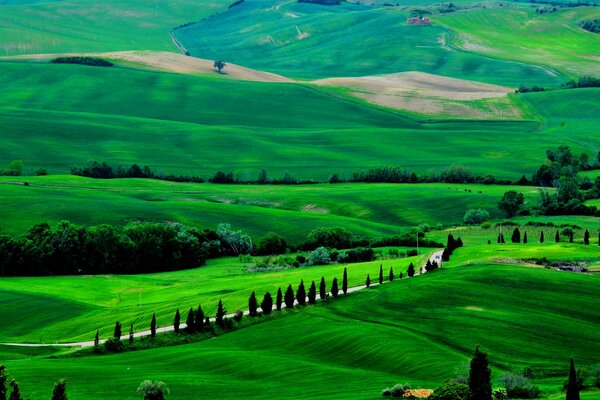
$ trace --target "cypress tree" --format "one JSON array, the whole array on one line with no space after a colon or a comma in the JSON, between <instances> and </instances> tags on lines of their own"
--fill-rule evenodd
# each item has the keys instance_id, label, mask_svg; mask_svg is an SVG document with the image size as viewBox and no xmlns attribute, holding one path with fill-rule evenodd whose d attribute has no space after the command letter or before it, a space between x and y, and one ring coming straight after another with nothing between
<instances>
[{"instance_id":1,"label":"cypress tree","mask_svg":"<svg viewBox=\"0 0 600 400\"><path fill-rule=\"evenodd\" d=\"M589 245L590 243L590 234L588 230L586 228L584 235L584 245Z\"/></svg>"},{"instance_id":2,"label":"cypress tree","mask_svg":"<svg viewBox=\"0 0 600 400\"><path fill-rule=\"evenodd\" d=\"M322 277L320 282L319 291L319 296L321 300L324 300L326 297L326 285L324 277Z\"/></svg>"},{"instance_id":3,"label":"cypress tree","mask_svg":"<svg viewBox=\"0 0 600 400\"><path fill-rule=\"evenodd\" d=\"M487 354L480 351L479 346L477 346L470 364L470 369L468 382L471 394L471 400L492 400L491 371L488 364Z\"/></svg>"},{"instance_id":4,"label":"cypress tree","mask_svg":"<svg viewBox=\"0 0 600 400\"><path fill-rule=\"evenodd\" d=\"M177 309L175 315L173 324L174 328L174 331L177 335L180 331L180 324L181 318L179 309Z\"/></svg>"},{"instance_id":5,"label":"cypress tree","mask_svg":"<svg viewBox=\"0 0 600 400\"><path fill-rule=\"evenodd\" d=\"M413 263L411 262L408 268L407 273L407 274L409 277L413 277L415 274L415 267Z\"/></svg>"},{"instance_id":6,"label":"cypress tree","mask_svg":"<svg viewBox=\"0 0 600 400\"><path fill-rule=\"evenodd\" d=\"M365 284L367 288L370 287L371 279L370 281L370 276L368 273Z\"/></svg>"},{"instance_id":7,"label":"cypress tree","mask_svg":"<svg viewBox=\"0 0 600 400\"><path fill-rule=\"evenodd\" d=\"M12 381L11 379L10 385L12 389L12 391L10 395L9 400L23 400L20 391L19 384L13 379Z\"/></svg>"},{"instance_id":8,"label":"cypress tree","mask_svg":"<svg viewBox=\"0 0 600 400\"><path fill-rule=\"evenodd\" d=\"M316 302L316 286L314 280L313 280L310 287L309 286L308 296L308 300L309 304L315 304Z\"/></svg>"},{"instance_id":9,"label":"cypress tree","mask_svg":"<svg viewBox=\"0 0 600 400\"><path fill-rule=\"evenodd\" d=\"M196 311L195 318L196 323L195 326L195 330L198 332L204 332L205 328L203 322L205 318L205 316L200 303Z\"/></svg>"},{"instance_id":10,"label":"cypress tree","mask_svg":"<svg viewBox=\"0 0 600 400\"><path fill-rule=\"evenodd\" d=\"M600 234L599 232L598 240L598 244L600 247Z\"/></svg>"},{"instance_id":11,"label":"cypress tree","mask_svg":"<svg viewBox=\"0 0 600 400\"><path fill-rule=\"evenodd\" d=\"M98 348L99 346L99 331L97 330L94 341L94 347ZM0 400L4 400L1 398L0 396Z\"/></svg>"},{"instance_id":12,"label":"cypress tree","mask_svg":"<svg viewBox=\"0 0 600 400\"><path fill-rule=\"evenodd\" d=\"M560 241L560 235L558 230L557 229L555 236L555 243L559 243Z\"/></svg>"},{"instance_id":13,"label":"cypress tree","mask_svg":"<svg viewBox=\"0 0 600 400\"><path fill-rule=\"evenodd\" d=\"M256 296L254 290L250 295L248 303L249 311L249 316L254 317L258 315L257 307L258 307Z\"/></svg>"},{"instance_id":14,"label":"cypress tree","mask_svg":"<svg viewBox=\"0 0 600 400\"><path fill-rule=\"evenodd\" d=\"M541 231L540 238L540 243L544 243L544 231Z\"/></svg>"},{"instance_id":15,"label":"cypress tree","mask_svg":"<svg viewBox=\"0 0 600 400\"><path fill-rule=\"evenodd\" d=\"M500 235L501 239L501 243L503 243L503 244L507 242L505 242L505 238L503 234L503 233Z\"/></svg>"},{"instance_id":16,"label":"cypress tree","mask_svg":"<svg viewBox=\"0 0 600 400\"><path fill-rule=\"evenodd\" d=\"M574 234L573 230L571 230L569 236L569 243L573 243L574 241Z\"/></svg>"},{"instance_id":17,"label":"cypress tree","mask_svg":"<svg viewBox=\"0 0 600 400\"><path fill-rule=\"evenodd\" d=\"M334 278L332 284L331 289L331 293L334 298L338 296L339 293L338 282L337 278Z\"/></svg>"},{"instance_id":18,"label":"cypress tree","mask_svg":"<svg viewBox=\"0 0 600 400\"><path fill-rule=\"evenodd\" d=\"M215 318L215 322L219 327L223 328L224 326L224 318L226 314L226 311L224 307L223 308L222 300L220 299L218 304L217 311Z\"/></svg>"},{"instance_id":19,"label":"cypress tree","mask_svg":"<svg viewBox=\"0 0 600 400\"><path fill-rule=\"evenodd\" d=\"M113 335L115 338L120 339L121 335L121 325L118 320L116 322Z\"/></svg>"},{"instance_id":20,"label":"cypress tree","mask_svg":"<svg viewBox=\"0 0 600 400\"><path fill-rule=\"evenodd\" d=\"M133 344L134 340L134 334L133 323L130 324L129 339L129 344Z\"/></svg>"},{"instance_id":21,"label":"cypress tree","mask_svg":"<svg viewBox=\"0 0 600 400\"><path fill-rule=\"evenodd\" d=\"M383 269L382 264L380 264L379 277L379 284L382 284L383 282Z\"/></svg>"},{"instance_id":22,"label":"cypress tree","mask_svg":"<svg viewBox=\"0 0 600 400\"><path fill-rule=\"evenodd\" d=\"M261 303L261 307L262 311L265 315L268 315L272 313L273 305L273 300L271 294L268 292L266 292Z\"/></svg>"},{"instance_id":23,"label":"cypress tree","mask_svg":"<svg viewBox=\"0 0 600 400\"><path fill-rule=\"evenodd\" d=\"M579 388L577 381L577 373L575 368L573 359L571 357L570 363L570 367L568 383L566 398L566 400L580 400Z\"/></svg>"},{"instance_id":24,"label":"cypress tree","mask_svg":"<svg viewBox=\"0 0 600 400\"><path fill-rule=\"evenodd\" d=\"M445 261L449 261L450 257L450 255L449 251L447 247L445 247L442 254L442 260Z\"/></svg>"},{"instance_id":25,"label":"cypress tree","mask_svg":"<svg viewBox=\"0 0 600 400\"><path fill-rule=\"evenodd\" d=\"M399 276L402 281L403 278L403 273L401 272Z\"/></svg>"},{"instance_id":26,"label":"cypress tree","mask_svg":"<svg viewBox=\"0 0 600 400\"><path fill-rule=\"evenodd\" d=\"M389 280L391 283L394 279L394 276L393 267L390 267L389 276Z\"/></svg>"},{"instance_id":27,"label":"cypress tree","mask_svg":"<svg viewBox=\"0 0 600 400\"><path fill-rule=\"evenodd\" d=\"M188 333L194 333L195 331L195 326L194 313L193 308L190 308L186 321L186 329ZM201 323L201 321L198 322Z\"/></svg>"},{"instance_id":28,"label":"cypress tree","mask_svg":"<svg viewBox=\"0 0 600 400\"><path fill-rule=\"evenodd\" d=\"M150 328L151 334L151 338L154 338L156 335L156 323L157 323L155 314L154 312L151 321Z\"/></svg>"},{"instance_id":29,"label":"cypress tree","mask_svg":"<svg viewBox=\"0 0 600 400\"><path fill-rule=\"evenodd\" d=\"M347 272L347 268L345 267L344 269L342 286L342 290L344 294L346 294L348 289L348 281Z\"/></svg>"},{"instance_id":30,"label":"cypress tree","mask_svg":"<svg viewBox=\"0 0 600 400\"><path fill-rule=\"evenodd\" d=\"M5 374L5 369L6 369L4 365L0 365L0 400L6 400L6 396L7 392L6 382L7 378Z\"/></svg>"},{"instance_id":31,"label":"cypress tree","mask_svg":"<svg viewBox=\"0 0 600 400\"><path fill-rule=\"evenodd\" d=\"M294 307L294 293L291 284L290 284L286 290L284 298L284 300L286 307L290 309Z\"/></svg>"},{"instance_id":32,"label":"cypress tree","mask_svg":"<svg viewBox=\"0 0 600 400\"><path fill-rule=\"evenodd\" d=\"M67 400L66 387L66 383L65 379L62 379L55 383L55 385L53 391L51 400Z\"/></svg>"},{"instance_id":33,"label":"cypress tree","mask_svg":"<svg viewBox=\"0 0 600 400\"><path fill-rule=\"evenodd\" d=\"M524 232L523 239L523 243L526 244L527 244L528 241L527 236L527 232Z\"/></svg>"},{"instance_id":34,"label":"cypress tree","mask_svg":"<svg viewBox=\"0 0 600 400\"><path fill-rule=\"evenodd\" d=\"M303 281L302 279L296 293L296 299L299 305L305 306L306 302L306 292Z\"/></svg>"},{"instance_id":35,"label":"cypress tree","mask_svg":"<svg viewBox=\"0 0 600 400\"><path fill-rule=\"evenodd\" d=\"M514 229L512 234L511 241L513 243L520 243L521 241L521 236L519 228L518 227Z\"/></svg>"},{"instance_id":36,"label":"cypress tree","mask_svg":"<svg viewBox=\"0 0 600 400\"><path fill-rule=\"evenodd\" d=\"M281 288L278 288L277 294L276 297L276 308L279 312L281 310L282 306L283 298L283 294Z\"/></svg>"}]
</instances>

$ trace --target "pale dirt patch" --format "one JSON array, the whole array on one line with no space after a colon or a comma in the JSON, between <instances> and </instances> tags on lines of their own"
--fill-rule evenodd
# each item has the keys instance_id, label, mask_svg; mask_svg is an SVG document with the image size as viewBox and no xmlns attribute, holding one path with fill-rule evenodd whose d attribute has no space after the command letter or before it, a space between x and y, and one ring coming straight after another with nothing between
<instances>
[{"instance_id":1,"label":"pale dirt patch","mask_svg":"<svg viewBox=\"0 0 600 400\"><path fill-rule=\"evenodd\" d=\"M116 63L122 62L126 64L131 64L146 69L172 72L193 75L218 74L213 67L213 60L209 60L186 56L178 53L168 52L140 51L125 51L124 52L94 53L43 54L9 57L0 57L0 60L43 60L47 61L60 56L85 56L98 57L110 60ZM239 80L266 82L292 82L292 80L283 76L251 69L237 65L228 63L221 76Z\"/></svg>"},{"instance_id":2,"label":"pale dirt patch","mask_svg":"<svg viewBox=\"0 0 600 400\"><path fill-rule=\"evenodd\" d=\"M298 26L296 26L297 34L297 38L298 40L302 40L306 38L310 37L310 34L305 32L302 32Z\"/></svg>"},{"instance_id":3,"label":"pale dirt patch","mask_svg":"<svg viewBox=\"0 0 600 400\"><path fill-rule=\"evenodd\" d=\"M305 204L307 205L303 206L301 210L304 212L317 213L325 214L329 213L329 210L324 208L321 208L314 204Z\"/></svg>"},{"instance_id":4,"label":"pale dirt patch","mask_svg":"<svg viewBox=\"0 0 600 400\"><path fill-rule=\"evenodd\" d=\"M300 17L296 14L289 12L284 13L285 16L292 18L298 18Z\"/></svg>"},{"instance_id":5,"label":"pale dirt patch","mask_svg":"<svg viewBox=\"0 0 600 400\"><path fill-rule=\"evenodd\" d=\"M434 75L418 72L404 72L394 74L348 78L332 78L313 81L316 85L348 88L352 91L352 95L375 104L391 108L429 115L446 115L481 119L492 118L517 118L521 116L521 112L511 104L507 96L513 89L500 86ZM476 107L472 101L480 101Z\"/></svg>"}]
</instances>

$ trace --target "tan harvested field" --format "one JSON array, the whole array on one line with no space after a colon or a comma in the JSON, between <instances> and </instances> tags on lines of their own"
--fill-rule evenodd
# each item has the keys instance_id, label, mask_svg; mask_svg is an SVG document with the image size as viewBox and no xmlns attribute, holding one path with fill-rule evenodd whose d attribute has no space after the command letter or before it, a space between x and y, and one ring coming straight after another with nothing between
<instances>
[{"instance_id":1,"label":"tan harvested field","mask_svg":"<svg viewBox=\"0 0 600 400\"><path fill-rule=\"evenodd\" d=\"M118 65L154 70L194 75L219 74L213 67L213 60L209 60L186 56L180 53L148 51L126 51L122 52L94 53L37 54L8 57L0 57L0 60L17 60L40 61L49 61L57 57L66 56L83 56L96 57L112 61ZM259 71L228 63L226 67L220 75L239 80L265 82L291 82L293 81L280 75Z\"/></svg>"},{"instance_id":2,"label":"tan harvested field","mask_svg":"<svg viewBox=\"0 0 600 400\"><path fill-rule=\"evenodd\" d=\"M334 87L340 87L349 89L352 95L375 104L395 109L433 116L488 119L489 118L514 119L522 116L521 111L512 104L508 96L514 89L505 87L477 82L451 78L418 72L405 72L393 74L374 76L343 78L331 78L314 81L315 85Z\"/></svg>"}]
</instances>

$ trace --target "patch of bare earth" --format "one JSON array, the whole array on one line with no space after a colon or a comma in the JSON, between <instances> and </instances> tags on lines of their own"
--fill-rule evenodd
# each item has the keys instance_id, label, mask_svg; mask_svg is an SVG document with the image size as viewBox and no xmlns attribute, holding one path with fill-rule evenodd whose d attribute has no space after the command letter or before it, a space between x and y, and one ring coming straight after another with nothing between
<instances>
[{"instance_id":1,"label":"patch of bare earth","mask_svg":"<svg viewBox=\"0 0 600 400\"><path fill-rule=\"evenodd\" d=\"M348 88L354 96L375 104L395 109L408 111L429 116L451 116L463 118L488 119L512 119L521 117L521 111L514 107L507 96L513 89L496 85L458 79L417 72L404 72L394 74L348 78L332 78L313 81L316 85Z\"/></svg>"}]
</instances>

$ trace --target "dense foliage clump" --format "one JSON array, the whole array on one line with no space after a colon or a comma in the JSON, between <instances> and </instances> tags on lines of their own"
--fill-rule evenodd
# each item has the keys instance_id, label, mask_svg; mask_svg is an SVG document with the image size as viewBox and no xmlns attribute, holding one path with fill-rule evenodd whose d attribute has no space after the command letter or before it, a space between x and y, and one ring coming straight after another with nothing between
<instances>
[{"instance_id":1,"label":"dense foliage clump","mask_svg":"<svg viewBox=\"0 0 600 400\"><path fill-rule=\"evenodd\" d=\"M76 56L68 56L66 57L58 57L52 60L51 63L62 64L75 64L91 66L102 67L112 67L114 64L106 60L94 57Z\"/></svg>"}]
</instances>

